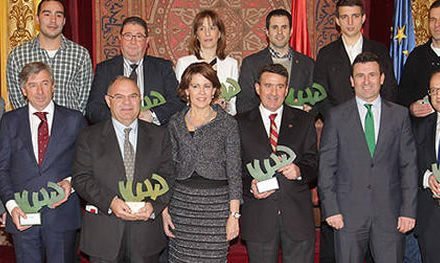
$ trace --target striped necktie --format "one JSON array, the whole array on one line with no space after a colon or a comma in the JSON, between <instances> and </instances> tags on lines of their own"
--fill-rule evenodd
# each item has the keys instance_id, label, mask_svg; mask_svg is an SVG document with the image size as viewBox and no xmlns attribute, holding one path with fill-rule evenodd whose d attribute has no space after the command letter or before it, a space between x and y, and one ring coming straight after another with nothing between
<instances>
[{"instance_id":1,"label":"striped necktie","mask_svg":"<svg viewBox=\"0 0 440 263\"><path fill-rule=\"evenodd\" d=\"M129 180L133 180L134 174L135 156L133 147L129 140L129 134L132 129L133 128L125 128L124 131L125 136L124 141L124 163L126 174L127 179Z\"/></svg>"},{"instance_id":2,"label":"striped necktie","mask_svg":"<svg viewBox=\"0 0 440 263\"><path fill-rule=\"evenodd\" d=\"M276 149L278 140L278 136L277 127L275 121L277 114L275 113L276 114L272 114L269 116L270 122L270 134L269 136L270 142L272 149L273 152L276 152Z\"/></svg>"}]
</instances>

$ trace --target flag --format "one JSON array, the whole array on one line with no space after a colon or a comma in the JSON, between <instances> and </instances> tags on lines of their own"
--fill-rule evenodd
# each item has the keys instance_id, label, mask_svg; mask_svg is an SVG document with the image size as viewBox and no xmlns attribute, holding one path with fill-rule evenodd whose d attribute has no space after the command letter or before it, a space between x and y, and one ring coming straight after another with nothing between
<instances>
[{"instance_id":1,"label":"flag","mask_svg":"<svg viewBox=\"0 0 440 263\"><path fill-rule=\"evenodd\" d=\"M304 54L310 57L311 55L311 50L307 25L307 11L306 4L307 0L292 0L292 8L291 12L292 16L292 27L293 31L291 36L290 43L291 47L296 51Z\"/></svg>"},{"instance_id":2,"label":"flag","mask_svg":"<svg viewBox=\"0 0 440 263\"><path fill-rule=\"evenodd\" d=\"M395 0L395 10L393 26L393 32L391 41L390 52L391 57L393 61L393 65L396 79L399 83L404 64L409 54L415 47L415 37L414 26L412 17L411 4L411 0Z\"/></svg>"}]
</instances>

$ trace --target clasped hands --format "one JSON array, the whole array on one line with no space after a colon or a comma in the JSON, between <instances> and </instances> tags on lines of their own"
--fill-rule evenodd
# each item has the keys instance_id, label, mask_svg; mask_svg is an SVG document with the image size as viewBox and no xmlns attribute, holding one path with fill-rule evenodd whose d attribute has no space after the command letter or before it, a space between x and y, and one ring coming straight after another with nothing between
<instances>
[{"instance_id":1,"label":"clasped hands","mask_svg":"<svg viewBox=\"0 0 440 263\"><path fill-rule=\"evenodd\" d=\"M411 230L415 227L415 219L409 217L401 216L398 219L397 226L397 230L401 233L405 233ZM337 214L326 218L326 222L333 228L336 230L341 230L344 226L344 220L342 214Z\"/></svg>"},{"instance_id":2,"label":"clasped hands","mask_svg":"<svg viewBox=\"0 0 440 263\"><path fill-rule=\"evenodd\" d=\"M123 220L130 221L147 221L150 217L154 210L152 204L149 202L145 202L143 207L137 212L133 214L130 208L125 201L117 197L115 197L112 201L110 207L110 208L115 216Z\"/></svg>"}]
</instances>

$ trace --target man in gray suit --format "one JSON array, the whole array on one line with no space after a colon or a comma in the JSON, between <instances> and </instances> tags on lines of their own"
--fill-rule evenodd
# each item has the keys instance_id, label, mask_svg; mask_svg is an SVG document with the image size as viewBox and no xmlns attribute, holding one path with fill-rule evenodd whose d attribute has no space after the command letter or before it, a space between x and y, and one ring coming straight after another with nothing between
<instances>
[{"instance_id":1,"label":"man in gray suit","mask_svg":"<svg viewBox=\"0 0 440 263\"><path fill-rule=\"evenodd\" d=\"M416 148L407 109L381 98L380 89L385 77L378 57L372 53L366 52L357 56L352 66L351 82L355 92L355 98L331 109L322 135L318 186L321 198L323 216L331 227L335 228L335 253L337 262L362 262L369 245L375 263L388 262L402 262L404 253L404 233L414 228L416 211L417 179Z\"/></svg>"}]
</instances>

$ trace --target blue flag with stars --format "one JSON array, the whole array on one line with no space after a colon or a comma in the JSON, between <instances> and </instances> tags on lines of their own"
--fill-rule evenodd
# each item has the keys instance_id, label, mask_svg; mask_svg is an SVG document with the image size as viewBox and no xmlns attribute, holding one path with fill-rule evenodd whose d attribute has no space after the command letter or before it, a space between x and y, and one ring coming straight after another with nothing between
<instances>
[{"instance_id":1,"label":"blue flag with stars","mask_svg":"<svg viewBox=\"0 0 440 263\"><path fill-rule=\"evenodd\" d=\"M393 32L391 41L390 54L393 61L393 65L396 79L399 83L400 79L402 70L408 56L415 46L415 35L413 22L411 8L411 0L395 0L395 10L393 26Z\"/></svg>"}]
</instances>

